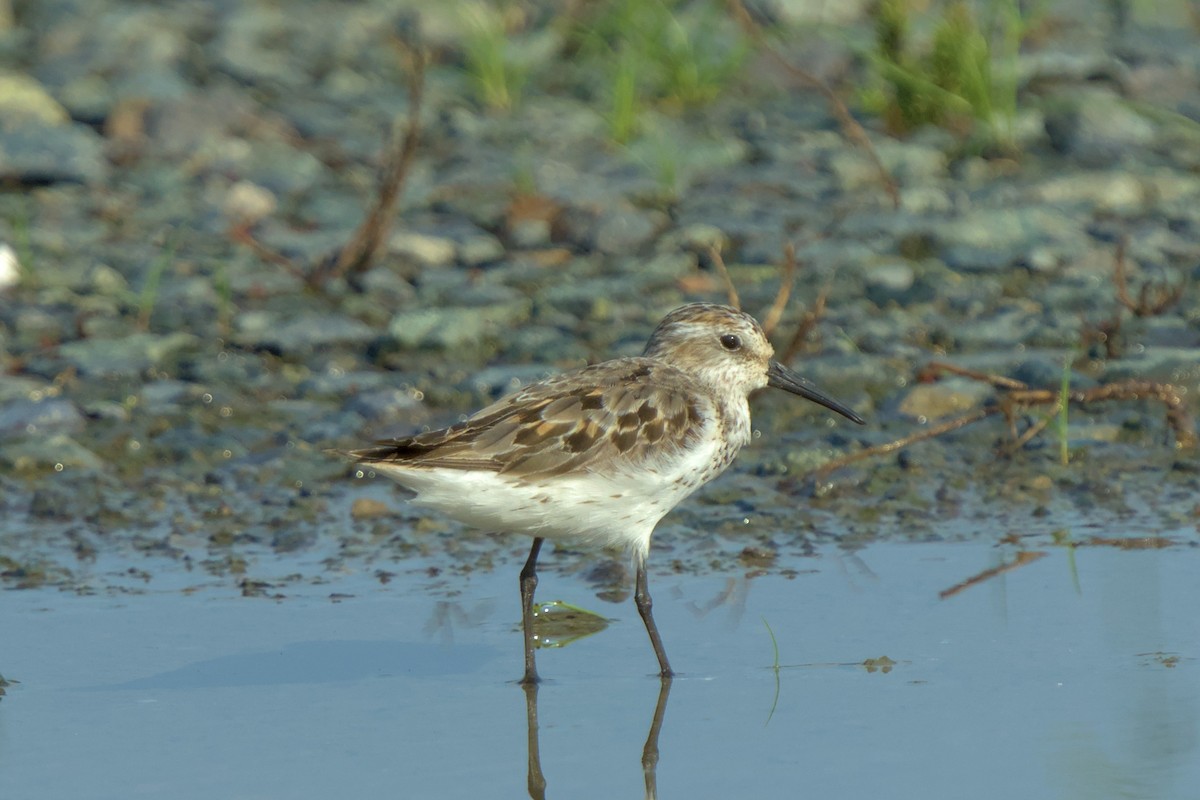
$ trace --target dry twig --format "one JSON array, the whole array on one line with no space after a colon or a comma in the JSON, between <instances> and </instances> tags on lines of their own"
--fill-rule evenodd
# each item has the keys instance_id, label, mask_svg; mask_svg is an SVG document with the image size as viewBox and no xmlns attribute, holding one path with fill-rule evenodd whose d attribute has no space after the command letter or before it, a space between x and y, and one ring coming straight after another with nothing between
<instances>
[{"instance_id":1,"label":"dry twig","mask_svg":"<svg viewBox=\"0 0 1200 800\"><path fill-rule=\"evenodd\" d=\"M1008 420L1012 442L1000 449L1000 455L1011 455L1044 430L1057 413L1062 394L1060 389L1029 389L1026 384L1002 376L970 370L941 362L931 362L919 375L922 380L932 380L940 373L950 373L989 383L1001 391L999 401L916 433L890 442L856 451L824 463L811 473L819 476L864 459L894 452L917 442L940 436L1000 413ZM1118 400L1157 400L1165 406L1167 424L1172 429L1177 449L1190 449L1200 445L1194 421L1188 412L1182 394L1172 385L1148 381L1130 380L1102 385L1083 390L1073 390L1067 393L1067 403L1075 405ZM1050 406L1053 410L1021 434L1017 433L1016 417L1021 411L1036 406Z\"/></svg>"},{"instance_id":2,"label":"dry twig","mask_svg":"<svg viewBox=\"0 0 1200 800\"><path fill-rule=\"evenodd\" d=\"M394 218L394 212L417 149L420 137L420 117L428 56L422 48L403 44L409 60L409 107L402 137L393 132L393 141L383 167L378 191L373 206L344 247L309 270L303 269L290 259L259 242L248 224L238 224L231 227L229 234L231 239L250 248L259 258L282 267L312 288L320 289L332 278L344 277L353 283L358 275L370 268L389 232Z\"/></svg>"},{"instance_id":3,"label":"dry twig","mask_svg":"<svg viewBox=\"0 0 1200 800\"><path fill-rule=\"evenodd\" d=\"M1136 301L1129 293L1127 270L1127 255L1129 236L1125 234L1119 242L1116 248L1113 280L1118 302L1138 317L1157 316L1177 303L1182 297L1187 285L1186 278L1173 286L1163 282L1159 283L1148 281L1141 285Z\"/></svg>"},{"instance_id":4,"label":"dry twig","mask_svg":"<svg viewBox=\"0 0 1200 800\"><path fill-rule=\"evenodd\" d=\"M900 195L896 182L883 164L864 129L854 118L844 103L821 78L789 62L768 40L762 28L749 13L741 0L729 0L729 7L732 15L748 36L782 68L802 83L815 90L825 98L845 137L853 144L863 149L875 166L884 189L896 209L900 208Z\"/></svg>"},{"instance_id":5,"label":"dry twig","mask_svg":"<svg viewBox=\"0 0 1200 800\"><path fill-rule=\"evenodd\" d=\"M741 309L740 298L721 254L718 248L714 246L709 246L708 253L713 264L722 279L727 291L728 304L734 308Z\"/></svg>"},{"instance_id":6,"label":"dry twig","mask_svg":"<svg viewBox=\"0 0 1200 800\"><path fill-rule=\"evenodd\" d=\"M1068 402L1077 405L1116 400L1139 400L1152 399L1163 403L1166 413L1166 420L1174 435L1177 448L1186 450L1197 446L1198 441L1195 424L1187 410L1182 394L1174 385L1133 379L1105 384L1084 390L1072 390L1067 394ZM1042 389L1012 390L1002 398L1001 404L1006 416L1010 418L1020 409L1040 405L1058 404L1060 390Z\"/></svg>"},{"instance_id":7,"label":"dry twig","mask_svg":"<svg viewBox=\"0 0 1200 800\"><path fill-rule=\"evenodd\" d=\"M970 369L945 362L933 361L928 364L917 375L917 382L927 383L935 381L944 373L954 374L974 380L988 383L999 389L1027 389L1028 385L1020 381L1002 376Z\"/></svg>"},{"instance_id":8,"label":"dry twig","mask_svg":"<svg viewBox=\"0 0 1200 800\"><path fill-rule=\"evenodd\" d=\"M317 284L322 284L330 278L358 275L369 269L389 231L394 218L394 210L409 171L419 143L421 127L420 118L424 89L427 54L421 48L409 48L408 52L409 68L409 106L403 137L393 136L393 145L385 164L379 190L373 207L349 241L329 266L314 272Z\"/></svg>"},{"instance_id":9,"label":"dry twig","mask_svg":"<svg viewBox=\"0 0 1200 800\"><path fill-rule=\"evenodd\" d=\"M917 442L937 437L974 423L998 412L1000 408L992 406L977 410L894 441L856 451L826 462L811 472L815 475L823 475L855 462L869 458L897 451Z\"/></svg>"},{"instance_id":10,"label":"dry twig","mask_svg":"<svg viewBox=\"0 0 1200 800\"><path fill-rule=\"evenodd\" d=\"M797 270L794 246L789 242L784 246L781 284L766 315L762 326L765 334L770 337L778 326L791 296ZM821 288L813 304L813 308L804 312L792 337L780 356L781 363L788 364L795 358L809 335L824 316L830 287ZM721 254L715 246L708 246L708 254L726 289L728 305L741 309L739 294Z\"/></svg>"},{"instance_id":11,"label":"dry twig","mask_svg":"<svg viewBox=\"0 0 1200 800\"><path fill-rule=\"evenodd\" d=\"M1021 551L1016 554L1012 562L1000 565L983 571L949 588L939 592L939 598L946 599L955 595L971 587L1031 563L1045 556L1045 551Z\"/></svg>"},{"instance_id":12,"label":"dry twig","mask_svg":"<svg viewBox=\"0 0 1200 800\"><path fill-rule=\"evenodd\" d=\"M802 317L791 339L780 357L781 363L790 364L803 346L807 338L824 316L830 287L824 286L818 293L811 310L807 310Z\"/></svg>"},{"instance_id":13,"label":"dry twig","mask_svg":"<svg viewBox=\"0 0 1200 800\"><path fill-rule=\"evenodd\" d=\"M1103 345L1106 359L1114 359L1120 356L1119 337L1123 320L1121 310L1117 309L1110 319L1094 324L1089 324L1085 318L1081 323L1081 347L1088 350L1092 344L1099 343Z\"/></svg>"},{"instance_id":14,"label":"dry twig","mask_svg":"<svg viewBox=\"0 0 1200 800\"><path fill-rule=\"evenodd\" d=\"M770 338L779 322L789 299L794 283L797 266L794 247L790 242L785 244L784 249L783 275L779 289L770 308L763 321L763 332Z\"/></svg>"},{"instance_id":15,"label":"dry twig","mask_svg":"<svg viewBox=\"0 0 1200 800\"><path fill-rule=\"evenodd\" d=\"M310 276L291 259L261 243L254 235L249 224L238 223L231 226L228 235L235 242L243 245L251 249L255 255L264 261L281 267L300 280L307 283Z\"/></svg>"}]
</instances>

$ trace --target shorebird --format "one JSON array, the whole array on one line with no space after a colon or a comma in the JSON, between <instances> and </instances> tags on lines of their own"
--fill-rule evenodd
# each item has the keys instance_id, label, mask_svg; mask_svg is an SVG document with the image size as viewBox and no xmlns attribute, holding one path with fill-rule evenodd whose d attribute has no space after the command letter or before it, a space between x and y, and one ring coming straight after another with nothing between
<instances>
[{"instance_id":1,"label":"shorebird","mask_svg":"<svg viewBox=\"0 0 1200 800\"><path fill-rule=\"evenodd\" d=\"M768 385L804 397L862 425L864 419L773 359L773 350L758 323L749 315L728 306L700 303L681 306L667 315L653 332L641 356L614 359L532 383L486 407L460 423L444 429L381 442L346 454L416 493L415 501L479 529L525 534L534 538L520 577L526 684L539 681L534 659L533 602L538 554L545 540L626 549L632 556L636 569L635 602L654 649L663 679L673 674L653 617L646 567L652 533L662 517L688 495L723 472L752 437L748 395Z\"/></svg>"}]
</instances>

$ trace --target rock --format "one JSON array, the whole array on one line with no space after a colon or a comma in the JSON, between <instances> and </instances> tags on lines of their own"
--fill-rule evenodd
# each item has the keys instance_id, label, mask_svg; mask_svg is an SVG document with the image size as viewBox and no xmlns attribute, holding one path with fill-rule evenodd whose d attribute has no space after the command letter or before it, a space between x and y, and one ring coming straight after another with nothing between
<instances>
[{"instance_id":1,"label":"rock","mask_svg":"<svg viewBox=\"0 0 1200 800\"><path fill-rule=\"evenodd\" d=\"M1063 363L1047 357L1035 356L1026 359L1008 372L1009 377L1022 382L1031 388L1056 390L1061 386L1063 371ZM1069 379L1071 388L1089 388L1096 385L1096 379L1078 373L1072 370Z\"/></svg>"},{"instance_id":2,"label":"rock","mask_svg":"<svg viewBox=\"0 0 1200 800\"><path fill-rule=\"evenodd\" d=\"M1176 347L1163 346L1144 348L1119 360L1108 362L1101 379L1107 383L1128 380L1147 380L1173 384L1184 389L1190 394L1200 385L1200 361L1195 347Z\"/></svg>"},{"instance_id":3,"label":"rock","mask_svg":"<svg viewBox=\"0 0 1200 800\"><path fill-rule=\"evenodd\" d=\"M28 124L52 127L69 123L69 116L65 108L56 101L37 80L27 75L8 73L0 73L0 127L5 128Z\"/></svg>"},{"instance_id":4,"label":"rock","mask_svg":"<svg viewBox=\"0 0 1200 800\"><path fill-rule=\"evenodd\" d=\"M543 294L546 304L556 310L564 312L577 319L602 319L608 317L607 309L611 309L612 303L631 298L635 294L634 287L609 277L585 279L575 282L547 287Z\"/></svg>"},{"instance_id":5,"label":"rock","mask_svg":"<svg viewBox=\"0 0 1200 800\"><path fill-rule=\"evenodd\" d=\"M424 266L431 267L446 266L456 262L469 267L479 266L500 259L505 253L503 244L494 236L478 228L468 221L455 219L442 219L423 224L417 221L392 235L388 243L389 251Z\"/></svg>"},{"instance_id":6,"label":"rock","mask_svg":"<svg viewBox=\"0 0 1200 800\"><path fill-rule=\"evenodd\" d=\"M518 390L522 387L541 380L556 371L551 368L544 364L524 364L489 367L474 373L467 379L463 388L489 400L494 399Z\"/></svg>"},{"instance_id":7,"label":"rock","mask_svg":"<svg viewBox=\"0 0 1200 800\"><path fill-rule=\"evenodd\" d=\"M865 278L865 294L870 301L881 308L893 303L902 307L932 300L935 295L934 287L926 281L918 278L912 265L902 260L890 260L867 266Z\"/></svg>"},{"instance_id":8,"label":"rock","mask_svg":"<svg viewBox=\"0 0 1200 800\"><path fill-rule=\"evenodd\" d=\"M37 124L26 124L17 126L0 126L0 182L21 185L36 185L62 183L100 184L108 177L108 165L103 153L103 141L93 129L78 124L49 126Z\"/></svg>"},{"instance_id":9,"label":"rock","mask_svg":"<svg viewBox=\"0 0 1200 800\"><path fill-rule=\"evenodd\" d=\"M133 333L121 339L90 339L71 342L61 346L59 351L62 358L77 369L81 375L89 377L137 377L150 368L163 369L174 359L197 345L199 338L189 333L176 332L162 336L149 333Z\"/></svg>"},{"instance_id":10,"label":"rock","mask_svg":"<svg viewBox=\"0 0 1200 800\"><path fill-rule=\"evenodd\" d=\"M965 325L958 326L952 331L957 347L970 350L977 349L985 350L1013 346L1026 343L1039 327L1041 308L1030 300L998 309Z\"/></svg>"},{"instance_id":11,"label":"rock","mask_svg":"<svg viewBox=\"0 0 1200 800\"><path fill-rule=\"evenodd\" d=\"M0 373L0 404L4 404L18 400L39 400L47 396L53 396L52 385L45 381L30 377Z\"/></svg>"},{"instance_id":12,"label":"rock","mask_svg":"<svg viewBox=\"0 0 1200 800\"><path fill-rule=\"evenodd\" d=\"M179 405L187 400L192 393L198 391L194 384L178 380L165 379L149 382L143 386L140 395L140 408L151 413L160 414L164 412L177 410Z\"/></svg>"},{"instance_id":13,"label":"rock","mask_svg":"<svg viewBox=\"0 0 1200 800\"><path fill-rule=\"evenodd\" d=\"M1075 203L1100 211L1119 212L1137 211L1145 207L1152 196L1141 177L1122 171L1085 172L1055 177L1041 183L1035 189L1035 195L1039 201L1060 206Z\"/></svg>"},{"instance_id":14,"label":"rock","mask_svg":"<svg viewBox=\"0 0 1200 800\"><path fill-rule=\"evenodd\" d=\"M309 27L320 24L314 19L279 8L252 5L238 8L219 17L222 24L219 34L209 46L218 66L242 81L252 84L275 84L293 87L307 84L313 76L307 67L318 53L305 49L304 45L312 45Z\"/></svg>"},{"instance_id":15,"label":"rock","mask_svg":"<svg viewBox=\"0 0 1200 800\"><path fill-rule=\"evenodd\" d=\"M825 0L757 0L747 5L752 14L760 20L785 22L790 26L798 26L829 25L834 26L851 24L862 20L873 6L870 0L848 0L844 2L830 3Z\"/></svg>"},{"instance_id":16,"label":"rock","mask_svg":"<svg viewBox=\"0 0 1200 800\"><path fill-rule=\"evenodd\" d=\"M205 154L210 160L206 166L213 172L228 174L247 181L278 196L294 195L313 190L325 176L326 168L314 155L284 141L270 139L246 141L231 139L218 143Z\"/></svg>"},{"instance_id":17,"label":"rock","mask_svg":"<svg viewBox=\"0 0 1200 800\"><path fill-rule=\"evenodd\" d=\"M389 504L370 498L361 497L355 499L351 507L350 514L352 519L359 520L374 519L391 516L395 513Z\"/></svg>"},{"instance_id":18,"label":"rock","mask_svg":"<svg viewBox=\"0 0 1200 800\"><path fill-rule=\"evenodd\" d=\"M124 275L106 264L98 264L93 269L90 276L90 289L107 298L128 298L130 290L128 282Z\"/></svg>"},{"instance_id":19,"label":"rock","mask_svg":"<svg viewBox=\"0 0 1200 800\"><path fill-rule=\"evenodd\" d=\"M721 253L729 249L729 238L721 228L715 225L704 223L691 223L669 231L660 238L656 246L660 252L670 252L681 251L699 254L707 254L710 249L715 248Z\"/></svg>"},{"instance_id":20,"label":"rock","mask_svg":"<svg viewBox=\"0 0 1200 800\"><path fill-rule=\"evenodd\" d=\"M600 252L610 254L633 254L645 247L668 222L664 214L657 211L650 211L628 207L615 209L601 215L590 233L591 245Z\"/></svg>"},{"instance_id":21,"label":"rock","mask_svg":"<svg viewBox=\"0 0 1200 800\"><path fill-rule=\"evenodd\" d=\"M272 215L276 210L278 203L276 195L268 189L247 180L238 180L230 187L226 195L222 210L233 223L252 224L259 220Z\"/></svg>"},{"instance_id":22,"label":"rock","mask_svg":"<svg viewBox=\"0 0 1200 800\"><path fill-rule=\"evenodd\" d=\"M908 214L920 215L941 214L951 212L954 207L954 202L946 191L933 186L918 186L904 187L901 193L901 209Z\"/></svg>"},{"instance_id":23,"label":"rock","mask_svg":"<svg viewBox=\"0 0 1200 800\"><path fill-rule=\"evenodd\" d=\"M271 539L271 547L277 553L289 553L306 549L316 542L317 534L315 530L291 527L275 532Z\"/></svg>"},{"instance_id":24,"label":"rock","mask_svg":"<svg viewBox=\"0 0 1200 800\"><path fill-rule=\"evenodd\" d=\"M1053 148L1087 165L1104 166L1128 160L1130 153L1141 151L1151 146L1157 138L1157 130L1154 123L1133 109L1129 102L1109 90L1078 90L1068 99L1060 98L1060 105L1049 108L1046 113L1046 130Z\"/></svg>"},{"instance_id":25,"label":"rock","mask_svg":"<svg viewBox=\"0 0 1200 800\"><path fill-rule=\"evenodd\" d=\"M388 251L427 267L440 267L452 264L456 255L456 247L454 242L448 238L406 230L394 233L388 241Z\"/></svg>"},{"instance_id":26,"label":"rock","mask_svg":"<svg viewBox=\"0 0 1200 800\"><path fill-rule=\"evenodd\" d=\"M195 165L207 164L217 156L216 150L238 148L234 135L245 120L253 120L259 112L252 100L244 93L230 86L216 86L205 92L193 92L177 100L161 102L149 109L146 116L144 133L156 154L166 158L186 159Z\"/></svg>"},{"instance_id":27,"label":"rock","mask_svg":"<svg viewBox=\"0 0 1200 800\"><path fill-rule=\"evenodd\" d=\"M45 438L35 437L8 444L0 450L0 461L8 464L18 471L53 468L57 473L67 469L78 469L98 471L107 468L105 460L64 433L57 433Z\"/></svg>"},{"instance_id":28,"label":"rock","mask_svg":"<svg viewBox=\"0 0 1200 800\"><path fill-rule=\"evenodd\" d=\"M977 407L994 394L994 389L986 383L959 378L946 378L935 383L917 384L909 390L899 404L899 412L911 418L926 421L931 421L957 415Z\"/></svg>"},{"instance_id":29,"label":"rock","mask_svg":"<svg viewBox=\"0 0 1200 800\"><path fill-rule=\"evenodd\" d=\"M531 301L519 295L511 299L493 304L476 307L425 308L400 312L393 319L389 327L389 333L402 347L415 348L452 349L481 343L486 339L496 337L509 328L522 324L528 319L532 306Z\"/></svg>"},{"instance_id":30,"label":"rock","mask_svg":"<svg viewBox=\"0 0 1200 800\"><path fill-rule=\"evenodd\" d=\"M53 432L77 433L84 428L85 419L73 402L60 398L51 398L38 401L27 399L19 399L0 406L0 437L9 438L17 438L27 436L43 437Z\"/></svg>"},{"instance_id":31,"label":"rock","mask_svg":"<svg viewBox=\"0 0 1200 800\"><path fill-rule=\"evenodd\" d=\"M238 330L235 339L241 345L254 348L263 348L273 352L302 354L328 347L351 346L363 347L375 339L378 333L361 321L338 314L314 311L303 311L285 317L273 312L252 312L240 315L237 319Z\"/></svg>"},{"instance_id":32,"label":"rock","mask_svg":"<svg viewBox=\"0 0 1200 800\"><path fill-rule=\"evenodd\" d=\"M1081 250L1089 243L1078 221L1063 211L1042 206L1027 206L1015 208L977 208L956 219L943 222L932 229L935 253L953 270L967 274L1003 271L1020 262L1038 245L1051 244L1059 248L1073 246Z\"/></svg>"},{"instance_id":33,"label":"rock","mask_svg":"<svg viewBox=\"0 0 1200 800\"><path fill-rule=\"evenodd\" d=\"M457 243L456 251L459 262L468 267L481 266L501 259L505 253L505 249L502 243L493 235L482 232L468 236Z\"/></svg>"},{"instance_id":34,"label":"rock","mask_svg":"<svg viewBox=\"0 0 1200 800\"><path fill-rule=\"evenodd\" d=\"M928 186L931 182L946 176L948 168L948 160L944 152L933 147L890 140L877 142L876 147L880 160L896 180L903 185ZM843 190L849 192L880 186L880 175L874 161L860 150L839 148L829 156L829 167Z\"/></svg>"},{"instance_id":35,"label":"rock","mask_svg":"<svg viewBox=\"0 0 1200 800\"><path fill-rule=\"evenodd\" d=\"M353 396L345 405L345 409L361 416L366 422L375 424L391 422L401 418L411 417L414 412L423 409L420 391L395 388L379 388L361 392Z\"/></svg>"},{"instance_id":36,"label":"rock","mask_svg":"<svg viewBox=\"0 0 1200 800\"><path fill-rule=\"evenodd\" d=\"M0 293L15 286L20 282L21 270L16 251L8 244L0 241Z\"/></svg>"}]
</instances>

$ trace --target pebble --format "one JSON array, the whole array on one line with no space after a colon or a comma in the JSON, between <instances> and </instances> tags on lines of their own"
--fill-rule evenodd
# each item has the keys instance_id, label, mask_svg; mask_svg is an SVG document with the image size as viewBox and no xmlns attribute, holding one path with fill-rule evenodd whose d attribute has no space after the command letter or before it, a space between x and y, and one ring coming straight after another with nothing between
<instances>
[{"instance_id":1,"label":"pebble","mask_svg":"<svg viewBox=\"0 0 1200 800\"><path fill-rule=\"evenodd\" d=\"M528 319L532 306L531 302L522 297L486 306L468 307L426 308L400 312L393 319L389 327L389 333L401 346L409 348L457 349L477 345L489 338L495 339L510 328L521 324Z\"/></svg>"},{"instance_id":2,"label":"pebble","mask_svg":"<svg viewBox=\"0 0 1200 800\"><path fill-rule=\"evenodd\" d=\"M108 176L109 168L103 153L103 142L93 130L83 125L50 125L27 123L19 126L0 125L0 183L11 183L17 185L37 185L63 183L102 184Z\"/></svg>"},{"instance_id":3,"label":"pebble","mask_svg":"<svg viewBox=\"0 0 1200 800\"><path fill-rule=\"evenodd\" d=\"M84 417L73 402L60 398L51 398L38 401L25 399L12 400L0 407L0 437L9 438L32 437L44 437L53 432L77 433L82 430L85 424Z\"/></svg>"},{"instance_id":4,"label":"pebble","mask_svg":"<svg viewBox=\"0 0 1200 800\"><path fill-rule=\"evenodd\" d=\"M70 118L67 112L38 81L28 75L0 72L0 127L5 128L26 124L48 126L52 127L68 123Z\"/></svg>"},{"instance_id":5,"label":"pebble","mask_svg":"<svg viewBox=\"0 0 1200 800\"><path fill-rule=\"evenodd\" d=\"M1130 154L1152 146L1156 142L1158 128L1151 120L1134 110L1126 99L1108 89L1076 90L1058 106L1047 112L1046 129L1053 147L1082 164L1093 166L1107 166L1128 161Z\"/></svg>"},{"instance_id":6,"label":"pebble","mask_svg":"<svg viewBox=\"0 0 1200 800\"><path fill-rule=\"evenodd\" d=\"M17 285L21 278L21 267L15 250L8 244L0 241L0 293Z\"/></svg>"},{"instance_id":7,"label":"pebble","mask_svg":"<svg viewBox=\"0 0 1200 800\"><path fill-rule=\"evenodd\" d=\"M898 260L890 260L867 266L865 278L865 293L867 298L880 308L893 303L903 307L933 300L936 295L935 287L923 279L918 279L916 271L911 264Z\"/></svg>"},{"instance_id":8,"label":"pebble","mask_svg":"<svg viewBox=\"0 0 1200 800\"><path fill-rule=\"evenodd\" d=\"M359 520L376 519L391 516L395 513L389 504L371 498L359 497L354 500L351 506L350 515L352 519Z\"/></svg>"},{"instance_id":9,"label":"pebble","mask_svg":"<svg viewBox=\"0 0 1200 800\"><path fill-rule=\"evenodd\" d=\"M414 413L422 409L422 402L414 392L393 388L380 388L360 392L351 397L345 405L345 410L358 414L368 423L375 424L391 422L398 419L411 418Z\"/></svg>"},{"instance_id":10,"label":"pebble","mask_svg":"<svg viewBox=\"0 0 1200 800\"><path fill-rule=\"evenodd\" d=\"M932 383L915 385L905 393L898 406L899 412L911 418L926 421L932 421L954 416L964 413L979 406L995 394L995 390L987 383L951 377Z\"/></svg>"},{"instance_id":11,"label":"pebble","mask_svg":"<svg viewBox=\"0 0 1200 800\"><path fill-rule=\"evenodd\" d=\"M59 348L60 356L83 376L94 377L136 377L153 368L165 367L171 361L199 344L199 338L189 333L178 331L164 335L145 333L133 333L121 339L85 339L66 343Z\"/></svg>"}]
</instances>

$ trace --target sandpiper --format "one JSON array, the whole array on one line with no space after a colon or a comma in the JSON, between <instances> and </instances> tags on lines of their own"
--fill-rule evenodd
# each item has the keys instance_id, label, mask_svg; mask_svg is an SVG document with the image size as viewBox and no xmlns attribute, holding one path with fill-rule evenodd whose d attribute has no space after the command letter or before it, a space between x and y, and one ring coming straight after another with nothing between
<instances>
[{"instance_id":1,"label":"sandpiper","mask_svg":"<svg viewBox=\"0 0 1200 800\"><path fill-rule=\"evenodd\" d=\"M631 553L636 567L635 603L651 640L663 679L673 674L653 618L646 569L651 536L658 521L685 497L724 471L752 436L748 395L768 385L805 397L861 425L864 419L773 359L773 349L754 318L729 306L699 303L682 306L666 316L653 332L642 356L606 361L525 386L449 428L381 442L347 455L416 492L415 501L479 529L532 535L532 547L520 576L525 665L523 683L536 683L532 607L538 555L544 540L623 548Z\"/></svg>"}]
</instances>

